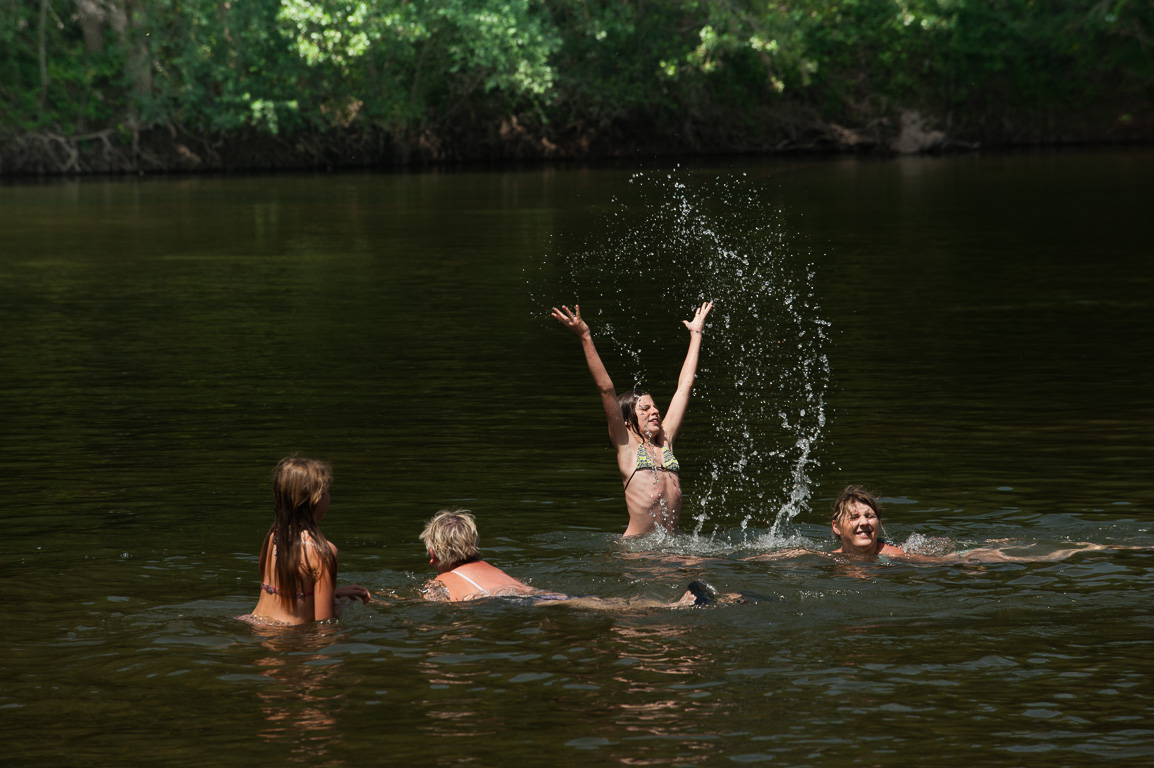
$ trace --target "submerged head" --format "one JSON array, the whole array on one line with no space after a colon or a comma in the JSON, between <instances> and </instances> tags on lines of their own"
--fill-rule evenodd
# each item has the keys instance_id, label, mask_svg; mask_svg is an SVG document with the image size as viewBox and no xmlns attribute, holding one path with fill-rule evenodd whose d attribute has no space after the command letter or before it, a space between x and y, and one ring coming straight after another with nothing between
<instances>
[{"instance_id":1,"label":"submerged head","mask_svg":"<svg viewBox=\"0 0 1154 768\"><path fill-rule=\"evenodd\" d=\"M635 388L619 395L617 399L626 427L643 439L654 439L661 433L661 415L651 395L642 389Z\"/></svg>"},{"instance_id":2,"label":"submerged head","mask_svg":"<svg viewBox=\"0 0 1154 768\"><path fill-rule=\"evenodd\" d=\"M461 565L481 559L479 544L479 536L474 516L465 509L444 509L439 511L426 525L419 537L430 554L433 565L442 572L451 570Z\"/></svg>"},{"instance_id":3,"label":"submerged head","mask_svg":"<svg viewBox=\"0 0 1154 768\"><path fill-rule=\"evenodd\" d=\"M288 457L279 463L274 473L273 485L275 512L278 521L293 521L307 525L322 519L328 508L332 474L330 465L322 461L299 457Z\"/></svg>"},{"instance_id":4,"label":"submerged head","mask_svg":"<svg viewBox=\"0 0 1154 768\"><path fill-rule=\"evenodd\" d=\"M834 502L832 508L831 527L833 538L841 544L841 551L868 554L876 553L879 535L884 535L879 504L872 495L859 486L852 485L845 488Z\"/></svg>"}]
</instances>

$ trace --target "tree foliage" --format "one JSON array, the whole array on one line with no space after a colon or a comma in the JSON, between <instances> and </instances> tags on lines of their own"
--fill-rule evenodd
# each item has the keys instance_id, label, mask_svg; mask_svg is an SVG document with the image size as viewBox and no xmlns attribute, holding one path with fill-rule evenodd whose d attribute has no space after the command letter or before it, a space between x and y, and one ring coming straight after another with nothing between
<instances>
[{"instance_id":1,"label":"tree foliage","mask_svg":"<svg viewBox=\"0 0 1154 768\"><path fill-rule=\"evenodd\" d=\"M767 109L801 106L828 120L863 123L901 105L950 116L960 126L998 115L1074 111L1089 104L1110 102L1149 110L1154 83L1154 4L1133 0L460 0L0 0L0 133L13 135L45 129L68 135L166 126L213 136L372 131L403 137L449 132L481 134L500 119L532 120L542 134L561 135L611 125L646 125L653 133L725 122L754 126Z\"/></svg>"}]
</instances>

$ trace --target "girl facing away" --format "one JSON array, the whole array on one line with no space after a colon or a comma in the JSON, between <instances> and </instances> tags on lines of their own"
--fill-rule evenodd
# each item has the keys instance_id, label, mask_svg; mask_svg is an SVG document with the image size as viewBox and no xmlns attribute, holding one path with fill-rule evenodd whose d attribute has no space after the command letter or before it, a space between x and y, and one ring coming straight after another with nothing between
<instances>
[{"instance_id":1,"label":"girl facing away","mask_svg":"<svg viewBox=\"0 0 1154 768\"><path fill-rule=\"evenodd\" d=\"M479 544L479 535L474 516L465 509L446 509L438 512L426 525L419 537L429 554L430 564L439 573L423 592L426 599L452 602L491 596L529 596L540 592L482 559Z\"/></svg>"},{"instance_id":2,"label":"girl facing away","mask_svg":"<svg viewBox=\"0 0 1154 768\"><path fill-rule=\"evenodd\" d=\"M273 478L274 520L263 542L260 557L261 590L257 604L251 616L241 617L256 623L300 624L334 618L339 614L339 603L342 598L358 599L367 603L370 599L370 592L359 584L337 588L338 550L321 533L318 524L325 517L330 503L331 469L326 462L290 456L278 464Z\"/></svg>"},{"instance_id":3,"label":"girl facing away","mask_svg":"<svg viewBox=\"0 0 1154 768\"><path fill-rule=\"evenodd\" d=\"M624 487L629 523L624 536L642 535L658 528L671 532L678 530L682 501L679 473L680 465L671 450L687 410L697 369L705 320L714 305L712 301L702 303L691 321L682 321L690 333L689 348L679 376L677 388L663 418L653 399L648 393L636 388L618 395L595 347L590 329L581 316L579 305L570 310L567 306L552 309L551 315L579 337L589 370L600 393L608 425L610 440L616 449L618 465Z\"/></svg>"},{"instance_id":4,"label":"girl facing away","mask_svg":"<svg viewBox=\"0 0 1154 768\"><path fill-rule=\"evenodd\" d=\"M701 581L692 582L680 599L672 602L648 599L604 598L592 596L571 596L561 593L537 589L513 577L482 559L475 517L464 509L445 509L439 511L426 525L419 537L429 554L429 562L439 574L421 591L425 599L440 602L461 602L493 597L508 598L526 598L536 605L566 605L579 608L608 611L622 611L653 608L672 609L732 602L736 596L719 597L712 587Z\"/></svg>"}]
</instances>

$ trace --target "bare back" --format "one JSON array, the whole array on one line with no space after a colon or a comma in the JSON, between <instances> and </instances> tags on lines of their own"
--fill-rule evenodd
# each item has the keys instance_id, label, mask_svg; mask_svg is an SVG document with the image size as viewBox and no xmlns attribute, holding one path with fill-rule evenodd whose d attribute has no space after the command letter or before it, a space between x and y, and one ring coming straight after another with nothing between
<instances>
[{"instance_id":1,"label":"bare back","mask_svg":"<svg viewBox=\"0 0 1154 768\"><path fill-rule=\"evenodd\" d=\"M433 581L442 588L449 601L454 602L493 596L523 595L532 594L538 591L528 585L510 576L500 569L484 561L474 561L438 575Z\"/></svg>"},{"instance_id":2,"label":"bare back","mask_svg":"<svg viewBox=\"0 0 1154 768\"><path fill-rule=\"evenodd\" d=\"M335 575L322 568L318 578L317 572L320 559L316 553L314 542L304 534L306 576L302 592L296 595L295 603L290 601L284 594L276 580L276 549L270 540L267 544L272 550L267 560L262 578L262 585L257 605L252 614L254 619L287 624L301 624L332 617L332 606L335 587ZM335 557L337 547L331 545ZM318 599L323 609L318 611Z\"/></svg>"}]
</instances>

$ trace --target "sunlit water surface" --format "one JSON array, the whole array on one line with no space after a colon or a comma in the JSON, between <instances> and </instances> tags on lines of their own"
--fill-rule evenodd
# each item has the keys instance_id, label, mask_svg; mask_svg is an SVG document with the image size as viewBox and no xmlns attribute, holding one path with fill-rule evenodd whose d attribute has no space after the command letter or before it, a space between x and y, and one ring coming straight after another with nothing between
<instances>
[{"instance_id":1,"label":"sunlit water surface","mask_svg":"<svg viewBox=\"0 0 1154 768\"><path fill-rule=\"evenodd\" d=\"M0 629L0 734L12 765L348 765L405 764L896 765L927 760L987 765L1146 765L1154 758L1154 551L1087 553L1062 562L985 565L838 564L816 554L771 563L744 559L792 545L828 550L828 502L847 482L863 483L883 496L889 539L937 553L1002 538L1019 553L1049 553L1071 542L1154 545L1154 354L1154 275L1148 221L1154 154L1105 152L870 161L760 161L504 172L74 181L0 186L0 289L6 542L0 560L9 605ZM575 339L546 315L550 305L580 301L620 388L640 379L666 404L688 341L681 323L703 297L717 299L695 398L679 441L686 534L621 543L626 517L599 402ZM258 629L234 619L256 604L258 546L272 514L268 480L276 460L296 450L332 461L336 478L325 533L341 547L342 580L366 584L380 600L347 610L340 623L287 630ZM443 505L475 510L488 559L538 586L579 594L675 600L693 578L747 596L743 604L679 611L592 612L499 599L458 606L422 603L416 589L431 573L417 536L423 521Z\"/></svg>"}]
</instances>

